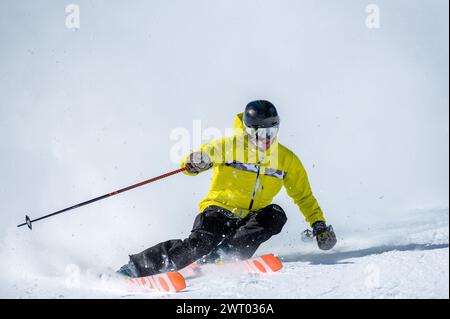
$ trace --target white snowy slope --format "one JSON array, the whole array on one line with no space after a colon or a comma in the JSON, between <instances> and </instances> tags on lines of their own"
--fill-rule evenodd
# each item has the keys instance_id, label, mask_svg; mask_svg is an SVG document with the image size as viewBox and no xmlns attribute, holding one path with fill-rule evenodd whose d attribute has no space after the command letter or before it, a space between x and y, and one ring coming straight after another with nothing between
<instances>
[{"instance_id":1,"label":"white snowy slope","mask_svg":"<svg viewBox=\"0 0 450 319\"><path fill-rule=\"evenodd\" d=\"M269 275L251 275L240 273L222 266L211 265L204 268L204 276L187 280L188 288L184 292L176 294L166 294L128 291L125 284L119 280L97 276L106 269L79 266L76 273L70 267L65 269L65 273L43 275L38 268L23 274L19 269L12 269L7 273L0 274L1 286L0 297L15 298L449 298L449 212L447 208L434 210L410 212L404 219L394 223L373 225L370 230L355 231L340 239L339 245L331 252L319 252L313 243L299 244L296 252L280 254L285 266L280 273ZM3 251L2 262L11 257ZM49 264L58 261L48 259ZM259 253L266 252L262 248Z\"/></svg>"}]
</instances>

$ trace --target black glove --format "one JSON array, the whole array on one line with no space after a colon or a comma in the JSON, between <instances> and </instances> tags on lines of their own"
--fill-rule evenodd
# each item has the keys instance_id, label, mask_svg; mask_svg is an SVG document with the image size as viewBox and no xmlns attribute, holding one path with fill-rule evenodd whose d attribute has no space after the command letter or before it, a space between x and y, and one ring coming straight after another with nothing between
<instances>
[{"instance_id":1,"label":"black glove","mask_svg":"<svg viewBox=\"0 0 450 319\"><path fill-rule=\"evenodd\" d=\"M313 236L316 237L317 243L318 243L318 247L322 250L329 250L333 248L336 244L337 242L336 236L333 229L331 225L327 226L324 221L317 221L312 225L313 231Z\"/></svg>"},{"instance_id":2,"label":"black glove","mask_svg":"<svg viewBox=\"0 0 450 319\"><path fill-rule=\"evenodd\" d=\"M211 160L207 154L203 152L194 152L190 154L188 159L186 160L185 164L188 168L187 171L194 174L202 172L207 170L213 166Z\"/></svg>"}]
</instances>

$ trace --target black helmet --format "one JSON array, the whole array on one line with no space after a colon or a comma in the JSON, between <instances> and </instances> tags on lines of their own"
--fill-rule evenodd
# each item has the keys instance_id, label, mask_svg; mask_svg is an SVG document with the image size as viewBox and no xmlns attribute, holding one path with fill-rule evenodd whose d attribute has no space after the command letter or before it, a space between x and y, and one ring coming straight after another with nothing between
<instances>
[{"instance_id":1,"label":"black helmet","mask_svg":"<svg viewBox=\"0 0 450 319\"><path fill-rule=\"evenodd\" d=\"M252 128L268 128L278 126L280 121L277 111L275 107L271 102L264 100L257 100L249 103L247 105L244 112L243 118L244 126Z\"/></svg>"}]
</instances>

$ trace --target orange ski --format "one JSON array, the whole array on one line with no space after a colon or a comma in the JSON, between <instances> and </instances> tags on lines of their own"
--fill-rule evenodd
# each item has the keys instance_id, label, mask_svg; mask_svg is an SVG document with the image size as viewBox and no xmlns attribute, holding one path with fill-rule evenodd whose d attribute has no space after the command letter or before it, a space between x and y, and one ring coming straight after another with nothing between
<instances>
[{"instance_id":1,"label":"orange ski","mask_svg":"<svg viewBox=\"0 0 450 319\"><path fill-rule=\"evenodd\" d=\"M148 289L148 290L161 292L168 293L174 293L179 292L185 289L186 285L184 277L178 272L166 272L168 273L159 274L145 277L135 278L127 278L128 282L132 287Z\"/></svg>"},{"instance_id":2,"label":"orange ski","mask_svg":"<svg viewBox=\"0 0 450 319\"><path fill-rule=\"evenodd\" d=\"M272 254L268 254L259 257L251 258L246 260L234 262L225 262L221 264L217 264L218 267L224 267L231 266L231 267L245 270L247 273L258 274L266 274L273 273L277 272L283 268L283 265L280 259ZM188 279L194 278L202 276L202 265L196 262L179 271L183 276Z\"/></svg>"},{"instance_id":3,"label":"orange ski","mask_svg":"<svg viewBox=\"0 0 450 319\"><path fill-rule=\"evenodd\" d=\"M272 273L277 272L283 268L282 262L277 257L272 254L268 254L263 256L249 259L242 262L244 265L248 273Z\"/></svg>"}]
</instances>

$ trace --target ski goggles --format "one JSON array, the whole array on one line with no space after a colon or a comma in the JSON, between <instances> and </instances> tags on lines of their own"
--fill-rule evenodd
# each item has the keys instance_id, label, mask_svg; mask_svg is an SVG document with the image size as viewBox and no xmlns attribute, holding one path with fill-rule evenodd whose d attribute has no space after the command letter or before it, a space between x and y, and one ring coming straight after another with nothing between
<instances>
[{"instance_id":1,"label":"ski goggles","mask_svg":"<svg viewBox=\"0 0 450 319\"><path fill-rule=\"evenodd\" d=\"M251 139L256 139L260 140L267 139L274 140L278 134L279 126L277 126L279 125L268 128L259 128L245 127L245 130Z\"/></svg>"}]
</instances>

